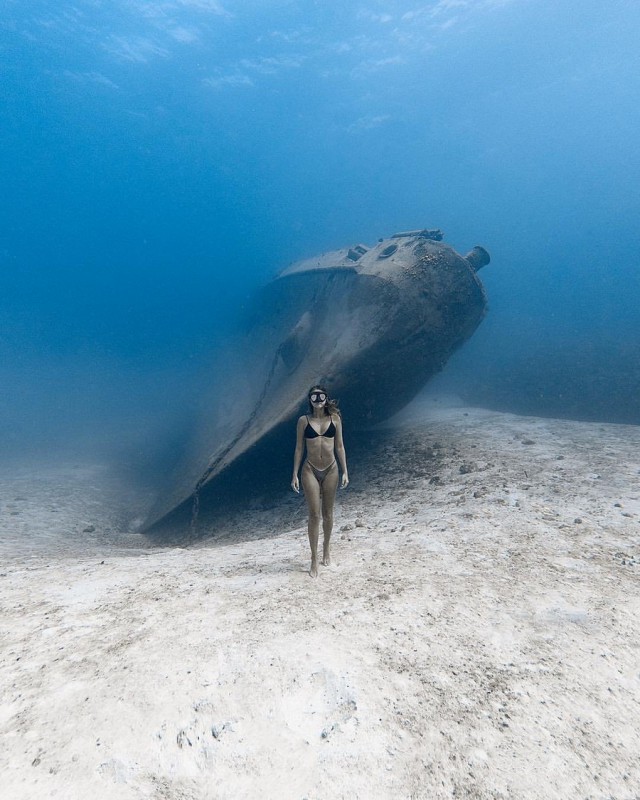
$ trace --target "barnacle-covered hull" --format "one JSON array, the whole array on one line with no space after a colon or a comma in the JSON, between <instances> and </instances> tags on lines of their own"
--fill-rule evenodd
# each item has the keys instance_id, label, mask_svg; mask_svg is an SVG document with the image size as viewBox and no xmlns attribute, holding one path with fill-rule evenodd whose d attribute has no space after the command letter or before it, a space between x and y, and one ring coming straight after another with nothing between
<instances>
[{"instance_id":1,"label":"barnacle-covered hull","mask_svg":"<svg viewBox=\"0 0 640 800\"><path fill-rule=\"evenodd\" d=\"M266 441L275 443L304 407L309 386L320 381L329 385L332 395L338 398L350 429L379 422L400 410L446 362L453 351L472 335L486 312L486 295L476 272L490 260L487 252L477 247L464 257L442 242L441 232L425 230L398 234L370 248L362 245L332 252L292 265L258 293L242 332L228 348L212 380L215 390L201 422L196 426L182 460L147 520L151 526L191 499L239 459Z\"/></svg>"}]
</instances>

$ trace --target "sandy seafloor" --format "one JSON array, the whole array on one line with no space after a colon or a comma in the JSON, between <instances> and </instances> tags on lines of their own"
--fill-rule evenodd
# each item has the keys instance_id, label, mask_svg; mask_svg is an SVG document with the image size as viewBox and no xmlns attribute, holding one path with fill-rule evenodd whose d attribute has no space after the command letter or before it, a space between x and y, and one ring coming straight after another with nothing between
<instances>
[{"instance_id":1,"label":"sandy seafloor","mask_svg":"<svg viewBox=\"0 0 640 800\"><path fill-rule=\"evenodd\" d=\"M306 800L414 798L640 798L640 427L520 417L424 400L409 407L352 462L352 486L339 493L332 566L310 579L303 500L292 493L221 520L217 538L162 548L126 530L122 493L104 466L79 463L5 466L0 475L1 597L0 658L0 770L3 798L219 800L246 798Z\"/></svg>"}]
</instances>

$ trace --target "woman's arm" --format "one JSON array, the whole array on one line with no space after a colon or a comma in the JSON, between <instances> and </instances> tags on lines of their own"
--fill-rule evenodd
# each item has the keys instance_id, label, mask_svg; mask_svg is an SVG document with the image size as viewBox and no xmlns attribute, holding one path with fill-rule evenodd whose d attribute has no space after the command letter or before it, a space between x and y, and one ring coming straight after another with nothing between
<instances>
[{"instance_id":1,"label":"woman's arm","mask_svg":"<svg viewBox=\"0 0 640 800\"><path fill-rule=\"evenodd\" d=\"M342 421L339 415L337 416L334 424L336 428L335 447L336 456L340 465L342 473L341 485L344 489L349 484L349 480L347 467L346 456L343 439L342 428Z\"/></svg>"},{"instance_id":2,"label":"woman's arm","mask_svg":"<svg viewBox=\"0 0 640 800\"><path fill-rule=\"evenodd\" d=\"M296 431L296 445L294 453L293 471L293 475L291 483L291 487L295 492L299 493L300 488L298 474L300 467L304 450L304 430L306 418L302 416L298 421Z\"/></svg>"}]
</instances>

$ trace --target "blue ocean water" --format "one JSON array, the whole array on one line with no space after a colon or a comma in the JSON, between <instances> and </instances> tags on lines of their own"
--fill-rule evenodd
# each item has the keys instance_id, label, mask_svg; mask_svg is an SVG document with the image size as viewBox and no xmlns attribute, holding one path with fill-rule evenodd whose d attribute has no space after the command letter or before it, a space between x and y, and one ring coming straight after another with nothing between
<instances>
[{"instance_id":1,"label":"blue ocean water","mask_svg":"<svg viewBox=\"0 0 640 800\"><path fill-rule=\"evenodd\" d=\"M480 243L493 255L482 275L490 300L490 314L474 337L450 363L441 379L471 402L519 412L640 423L640 233L640 73L637 50L640 4L632 0L439 0L386 0L346 3L335 0L76 0L4 0L0 10L0 433L5 451L93 443L99 450L141 437L179 410L196 387L199 368L254 290L293 260L411 228L438 227L461 253Z\"/></svg>"}]
</instances>

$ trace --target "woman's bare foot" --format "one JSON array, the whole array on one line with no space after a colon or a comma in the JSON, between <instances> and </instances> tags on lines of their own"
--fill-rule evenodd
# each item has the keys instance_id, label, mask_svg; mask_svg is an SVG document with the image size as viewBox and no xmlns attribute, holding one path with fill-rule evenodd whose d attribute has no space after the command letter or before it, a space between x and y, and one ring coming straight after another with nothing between
<instances>
[{"instance_id":1,"label":"woman's bare foot","mask_svg":"<svg viewBox=\"0 0 640 800\"><path fill-rule=\"evenodd\" d=\"M331 532L324 535L324 540L322 544L322 564L325 568L331 566Z\"/></svg>"},{"instance_id":2,"label":"woman's bare foot","mask_svg":"<svg viewBox=\"0 0 640 800\"><path fill-rule=\"evenodd\" d=\"M317 578L318 574L318 570L317 563L316 559L312 559L311 566L309 572L310 576L314 578Z\"/></svg>"}]
</instances>

